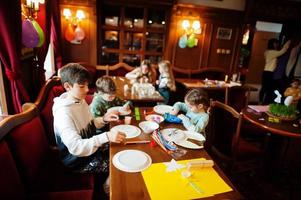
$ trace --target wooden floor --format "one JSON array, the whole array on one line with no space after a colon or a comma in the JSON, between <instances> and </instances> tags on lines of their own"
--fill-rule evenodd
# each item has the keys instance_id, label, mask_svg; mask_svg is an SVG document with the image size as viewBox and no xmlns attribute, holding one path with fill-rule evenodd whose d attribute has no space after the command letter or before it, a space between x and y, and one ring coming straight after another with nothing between
<instances>
[{"instance_id":1,"label":"wooden floor","mask_svg":"<svg viewBox=\"0 0 301 200\"><path fill-rule=\"evenodd\" d=\"M262 173L261 168L256 171L249 171L237 174L229 174L224 170L226 175L230 179L233 184L245 199L250 200L266 200L270 199L275 200L301 200L301 159L295 160L294 158L293 162L290 162L289 165L283 163L277 166L278 170L274 171L271 169L266 172Z\"/></svg>"}]
</instances>

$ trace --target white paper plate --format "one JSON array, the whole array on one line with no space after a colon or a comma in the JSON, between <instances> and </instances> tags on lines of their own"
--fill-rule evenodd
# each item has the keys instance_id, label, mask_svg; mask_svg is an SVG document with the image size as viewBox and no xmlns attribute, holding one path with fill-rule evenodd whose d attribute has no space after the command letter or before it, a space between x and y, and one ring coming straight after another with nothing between
<instances>
[{"instance_id":1,"label":"white paper plate","mask_svg":"<svg viewBox=\"0 0 301 200\"><path fill-rule=\"evenodd\" d=\"M203 147L203 145L198 145L189 141L185 140L186 141L176 142L174 143L176 144L183 147L190 149L202 149Z\"/></svg>"},{"instance_id":2,"label":"white paper plate","mask_svg":"<svg viewBox=\"0 0 301 200\"><path fill-rule=\"evenodd\" d=\"M160 115L155 114L151 114L149 115L148 115L144 118L148 121L153 121L159 123L163 122L164 120L164 118Z\"/></svg>"},{"instance_id":3,"label":"white paper plate","mask_svg":"<svg viewBox=\"0 0 301 200\"><path fill-rule=\"evenodd\" d=\"M107 110L107 112L116 111L120 112L119 113L119 115L125 116L123 115L129 115L131 112L131 110L124 110L123 111L122 106L114 106L116 107L112 107Z\"/></svg>"},{"instance_id":4,"label":"white paper plate","mask_svg":"<svg viewBox=\"0 0 301 200\"><path fill-rule=\"evenodd\" d=\"M152 161L151 157L149 155L142 151L136 150L123 150L125 151L121 151L114 155L112 161L114 166L117 168L122 171L129 172L140 172L146 169L151 165Z\"/></svg>"},{"instance_id":5,"label":"white paper plate","mask_svg":"<svg viewBox=\"0 0 301 200\"><path fill-rule=\"evenodd\" d=\"M178 141L182 141L186 140L187 137L186 136L184 132L184 131L181 130L176 128L169 128L161 130L161 132L163 136L166 140L175 142Z\"/></svg>"},{"instance_id":6,"label":"white paper plate","mask_svg":"<svg viewBox=\"0 0 301 200\"><path fill-rule=\"evenodd\" d=\"M153 108L156 113L160 114L164 115L163 114L167 113L171 113L173 108L172 106L166 105L158 105Z\"/></svg>"},{"instance_id":7,"label":"white paper plate","mask_svg":"<svg viewBox=\"0 0 301 200\"><path fill-rule=\"evenodd\" d=\"M127 139L136 137L140 135L141 134L141 130L137 127L132 125L118 125L111 128L111 131L118 131L122 132L126 134L126 137Z\"/></svg>"},{"instance_id":8,"label":"white paper plate","mask_svg":"<svg viewBox=\"0 0 301 200\"><path fill-rule=\"evenodd\" d=\"M188 139L192 139L203 143L205 140L204 136L201 134L196 132L190 131L186 131L178 129L172 128L168 128L170 129L163 129L161 132L164 138L169 141L173 141L176 144L183 147L191 149L199 149L203 148L203 145L196 144L187 140Z\"/></svg>"}]
</instances>

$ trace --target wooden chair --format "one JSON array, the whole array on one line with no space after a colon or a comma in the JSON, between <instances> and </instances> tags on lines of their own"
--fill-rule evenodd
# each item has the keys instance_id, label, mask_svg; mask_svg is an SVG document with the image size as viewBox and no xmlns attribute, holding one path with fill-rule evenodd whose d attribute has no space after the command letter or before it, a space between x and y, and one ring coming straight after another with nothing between
<instances>
[{"instance_id":1,"label":"wooden chair","mask_svg":"<svg viewBox=\"0 0 301 200\"><path fill-rule=\"evenodd\" d=\"M239 172L256 168L256 167L260 166L261 162L259 159L263 152L261 144L256 142L251 142L241 137L243 121L242 113L238 113L235 109L223 103L216 101L210 101L210 117L207 137L206 146L207 149L214 158L231 173L235 172Z\"/></svg>"},{"instance_id":2,"label":"wooden chair","mask_svg":"<svg viewBox=\"0 0 301 200\"><path fill-rule=\"evenodd\" d=\"M227 87L225 93L225 104L226 104L232 107L238 112L247 107L249 101L250 95L250 87L246 86L235 86L231 87Z\"/></svg>"},{"instance_id":3,"label":"wooden chair","mask_svg":"<svg viewBox=\"0 0 301 200\"><path fill-rule=\"evenodd\" d=\"M172 70L175 78L190 78L190 70L186 69L184 69L173 67Z\"/></svg>"},{"instance_id":4,"label":"wooden chair","mask_svg":"<svg viewBox=\"0 0 301 200\"><path fill-rule=\"evenodd\" d=\"M108 72L107 70L107 75L112 76L125 76L125 74L133 70L134 69L136 68L128 65L128 64L121 62L119 63L118 63L112 66L107 66L108 70L107 68ZM101 66L97 66L97 68L98 70L102 68Z\"/></svg>"}]
</instances>

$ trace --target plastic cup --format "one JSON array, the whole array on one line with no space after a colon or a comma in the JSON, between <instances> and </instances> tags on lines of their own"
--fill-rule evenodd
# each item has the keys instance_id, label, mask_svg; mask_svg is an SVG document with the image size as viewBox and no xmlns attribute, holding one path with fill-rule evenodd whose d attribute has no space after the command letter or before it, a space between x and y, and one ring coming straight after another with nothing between
<instances>
[{"instance_id":1,"label":"plastic cup","mask_svg":"<svg viewBox=\"0 0 301 200\"><path fill-rule=\"evenodd\" d=\"M124 121L125 124L127 125L131 124L131 121L132 117L130 116L125 116Z\"/></svg>"}]
</instances>

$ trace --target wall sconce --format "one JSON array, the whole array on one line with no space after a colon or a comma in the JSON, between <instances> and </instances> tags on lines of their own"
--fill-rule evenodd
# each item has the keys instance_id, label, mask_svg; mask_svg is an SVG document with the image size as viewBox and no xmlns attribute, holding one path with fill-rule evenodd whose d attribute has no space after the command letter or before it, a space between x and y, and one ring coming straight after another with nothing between
<instances>
[{"instance_id":1,"label":"wall sconce","mask_svg":"<svg viewBox=\"0 0 301 200\"><path fill-rule=\"evenodd\" d=\"M26 4L22 4L22 15L26 17L27 18L31 18L35 19L37 18L37 14L39 10L39 4L44 4L45 2L45 0L26 0Z\"/></svg>"},{"instance_id":2,"label":"wall sconce","mask_svg":"<svg viewBox=\"0 0 301 200\"><path fill-rule=\"evenodd\" d=\"M68 8L64 8L63 11L63 16L64 16L67 23L68 24L64 35L66 40L74 44L81 44L82 41L85 37L85 33L83 29L81 28L80 23L86 18L85 14L83 10L77 10L75 16L73 16L71 10Z\"/></svg>"},{"instance_id":3,"label":"wall sconce","mask_svg":"<svg viewBox=\"0 0 301 200\"><path fill-rule=\"evenodd\" d=\"M179 47L181 48L185 48L186 46L190 48L197 46L198 42L198 39L196 38L195 37L196 34L201 34L201 25L199 20L194 20L191 25L189 20L183 20L182 23L182 27L184 31L184 33L180 38L179 43Z\"/></svg>"}]
</instances>

